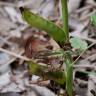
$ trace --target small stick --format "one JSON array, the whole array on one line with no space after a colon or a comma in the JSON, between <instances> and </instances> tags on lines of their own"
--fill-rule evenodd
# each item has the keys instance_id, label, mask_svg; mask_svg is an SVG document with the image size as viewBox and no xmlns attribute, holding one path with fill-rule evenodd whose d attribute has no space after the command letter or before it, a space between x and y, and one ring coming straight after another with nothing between
<instances>
[{"instance_id":1,"label":"small stick","mask_svg":"<svg viewBox=\"0 0 96 96\"><path fill-rule=\"evenodd\" d=\"M7 2L1 1L0 2L0 6L6 6L17 7L15 4Z\"/></svg>"},{"instance_id":2,"label":"small stick","mask_svg":"<svg viewBox=\"0 0 96 96\"><path fill-rule=\"evenodd\" d=\"M75 11L77 12L75 12L76 14L82 12L91 8L93 7L90 5L88 6L86 6Z\"/></svg>"},{"instance_id":3,"label":"small stick","mask_svg":"<svg viewBox=\"0 0 96 96\"><path fill-rule=\"evenodd\" d=\"M83 21L87 19L95 13L96 13L96 10L93 11L89 13L89 14L85 16L80 18L80 21Z\"/></svg>"},{"instance_id":4,"label":"small stick","mask_svg":"<svg viewBox=\"0 0 96 96\"><path fill-rule=\"evenodd\" d=\"M73 65L74 68L87 68L96 69L96 67L93 65L91 65L87 64L89 65Z\"/></svg>"},{"instance_id":5,"label":"small stick","mask_svg":"<svg viewBox=\"0 0 96 96\"><path fill-rule=\"evenodd\" d=\"M2 48L0 48L0 52L1 51L8 54L21 59L27 61L28 61L32 60L28 58L15 53Z\"/></svg>"},{"instance_id":6,"label":"small stick","mask_svg":"<svg viewBox=\"0 0 96 96\"><path fill-rule=\"evenodd\" d=\"M82 52L79 56L73 63L74 65L79 59L86 51L88 49L94 45L96 44L96 43L91 43L93 44L89 45L87 49Z\"/></svg>"},{"instance_id":7,"label":"small stick","mask_svg":"<svg viewBox=\"0 0 96 96\"><path fill-rule=\"evenodd\" d=\"M24 56L19 55L13 52L11 52L5 49L1 48L0 47L0 51L8 54L18 58L23 60L28 61L36 62L36 60L30 59ZM37 63L37 64L42 66L46 66L46 64L41 63Z\"/></svg>"},{"instance_id":8,"label":"small stick","mask_svg":"<svg viewBox=\"0 0 96 96\"><path fill-rule=\"evenodd\" d=\"M96 43L96 40L94 39L93 39L86 37L81 36L77 36L70 34L70 36L74 37L78 37L85 40L89 41L93 43Z\"/></svg>"}]
</instances>

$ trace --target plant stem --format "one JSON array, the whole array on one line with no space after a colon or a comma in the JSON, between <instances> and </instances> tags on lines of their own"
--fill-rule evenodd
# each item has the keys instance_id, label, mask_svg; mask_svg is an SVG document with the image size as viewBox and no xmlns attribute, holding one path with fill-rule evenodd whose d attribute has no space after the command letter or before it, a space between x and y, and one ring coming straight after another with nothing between
<instances>
[{"instance_id":1,"label":"plant stem","mask_svg":"<svg viewBox=\"0 0 96 96\"><path fill-rule=\"evenodd\" d=\"M68 96L74 96L72 95L73 93L73 65L72 64L73 62L71 54L68 52L66 52L65 56L66 70L66 89Z\"/></svg>"},{"instance_id":2,"label":"plant stem","mask_svg":"<svg viewBox=\"0 0 96 96\"><path fill-rule=\"evenodd\" d=\"M68 11L67 0L61 0L62 9L62 13L63 25L63 29L66 34L66 38L68 39L66 41L68 44L69 40L69 33L68 20Z\"/></svg>"},{"instance_id":3,"label":"plant stem","mask_svg":"<svg viewBox=\"0 0 96 96\"><path fill-rule=\"evenodd\" d=\"M66 74L67 72L66 76L67 74L66 79L66 90L68 94L68 96L72 96L73 92L73 67L72 63L73 61L70 53L66 53L66 57L65 55L66 58L65 60L66 66ZM61 0L62 9L62 13L63 25L63 29L66 35L66 43L69 43L69 33L68 20L68 11L67 0Z\"/></svg>"}]
</instances>

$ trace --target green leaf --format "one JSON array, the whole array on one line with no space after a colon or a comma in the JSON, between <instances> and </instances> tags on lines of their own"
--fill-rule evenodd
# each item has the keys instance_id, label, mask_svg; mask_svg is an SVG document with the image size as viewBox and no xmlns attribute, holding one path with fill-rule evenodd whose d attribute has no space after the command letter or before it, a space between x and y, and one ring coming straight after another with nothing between
<instances>
[{"instance_id":1,"label":"green leaf","mask_svg":"<svg viewBox=\"0 0 96 96\"><path fill-rule=\"evenodd\" d=\"M45 19L33 13L27 9L25 8L20 8L23 18L27 23L33 27L35 27L42 30L46 31L51 37L53 37L54 40L58 42L56 43L58 43L62 44L66 42L66 33L59 27L52 22Z\"/></svg>"},{"instance_id":2,"label":"green leaf","mask_svg":"<svg viewBox=\"0 0 96 96\"><path fill-rule=\"evenodd\" d=\"M75 37L73 38L71 38L70 41L72 47L76 49L78 49L82 51L86 49L87 49L88 45L85 41L80 39L81 38Z\"/></svg>"},{"instance_id":3,"label":"green leaf","mask_svg":"<svg viewBox=\"0 0 96 96\"><path fill-rule=\"evenodd\" d=\"M91 18L91 22L95 27L96 25L96 13L92 15Z\"/></svg>"},{"instance_id":4,"label":"green leaf","mask_svg":"<svg viewBox=\"0 0 96 96\"><path fill-rule=\"evenodd\" d=\"M29 66L29 70L30 74L34 75L32 74L37 75L42 77L43 76L43 72L47 69L47 66L40 65L32 61L30 61L28 62Z\"/></svg>"},{"instance_id":5,"label":"green leaf","mask_svg":"<svg viewBox=\"0 0 96 96\"><path fill-rule=\"evenodd\" d=\"M56 82L61 85L65 83L66 79L66 77L64 71L59 70L53 71L49 71L47 67L48 66L38 65L38 64L31 61L28 62L29 66L29 70L30 74L32 74L33 76L33 74L44 78L45 79L52 80Z\"/></svg>"},{"instance_id":6,"label":"green leaf","mask_svg":"<svg viewBox=\"0 0 96 96\"><path fill-rule=\"evenodd\" d=\"M55 71L50 71L46 73L45 77L48 79L50 78L50 80L52 80L61 85L63 85L66 81L66 77L64 71L57 70Z\"/></svg>"}]
</instances>

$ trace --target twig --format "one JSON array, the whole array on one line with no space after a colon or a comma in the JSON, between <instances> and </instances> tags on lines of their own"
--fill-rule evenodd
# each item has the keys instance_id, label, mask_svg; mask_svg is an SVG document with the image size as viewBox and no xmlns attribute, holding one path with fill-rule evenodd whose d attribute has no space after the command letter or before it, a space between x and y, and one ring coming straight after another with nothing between
<instances>
[{"instance_id":1,"label":"twig","mask_svg":"<svg viewBox=\"0 0 96 96\"><path fill-rule=\"evenodd\" d=\"M8 54L18 58L26 61L31 61L35 63L37 61L36 60L27 58L27 57L19 55L13 52L11 52L5 49L1 48L0 47L0 51L1 51ZM42 66L46 66L46 64L40 63L36 63L37 64Z\"/></svg>"},{"instance_id":2,"label":"twig","mask_svg":"<svg viewBox=\"0 0 96 96\"><path fill-rule=\"evenodd\" d=\"M96 8L96 4L94 0L94 3L87 3L87 5L91 5L91 6Z\"/></svg>"},{"instance_id":3,"label":"twig","mask_svg":"<svg viewBox=\"0 0 96 96\"><path fill-rule=\"evenodd\" d=\"M30 59L28 58L15 53L2 48L0 48L0 52L1 51L8 54L21 59L26 61L30 61Z\"/></svg>"},{"instance_id":4,"label":"twig","mask_svg":"<svg viewBox=\"0 0 96 96\"><path fill-rule=\"evenodd\" d=\"M91 16L96 12L96 10L94 10L94 11L89 13L89 14L84 16L83 19L81 16L80 21L83 21L87 19Z\"/></svg>"},{"instance_id":5,"label":"twig","mask_svg":"<svg viewBox=\"0 0 96 96\"><path fill-rule=\"evenodd\" d=\"M23 6L23 7L28 5L32 3L32 1L30 0L26 0L28 1L21 2L23 3L17 2L15 4L7 2L1 1L0 2L0 6L9 6L13 7L18 8L22 6Z\"/></svg>"},{"instance_id":6,"label":"twig","mask_svg":"<svg viewBox=\"0 0 96 96\"><path fill-rule=\"evenodd\" d=\"M73 63L74 65L79 59L86 51L87 50L91 47L96 44L96 43L92 43L92 44L88 46L88 48L82 52L79 56Z\"/></svg>"},{"instance_id":7,"label":"twig","mask_svg":"<svg viewBox=\"0 0 96 96\"><path fill-rule=\"evenodd\" d=\"M24 6L22 7L27 6L30 4L31 5L32 4L32 0L25 0L25 1L21 3L19 2L17 3L17 7L21 7Z\"/></svg>"},{"instance_id":8,"label":"twig","mask_svg":"<svg viewBox=\"0 0 96 96\"><path fill-rule=\"evenodd\" d=\"M17 7L15 4L7 2L0 1L0 6L6 6Z\"/></svg>"},{"instance_id":9,"label":"twig","mask_svg":"<svg viewBox=\"0 0 96 96\"><path fill-rule=\"evenodd\" d=\"M78 14L76 13L80 13L86 10L88 10L93 7L90 5L88 6L86 6L75 11L77 12L74 13Z\"/></svg>"},{"instance_id":10,"label":"twig","mask_svg":"<svg viewBox=\"0 0 96 96\"><path fill-rule=\"evenodd\" d=\"M74 68L87 68L96 69L96 67L93 65L91 65L87 64L89 65L73 65Z\"/></svg>"},{"instance_id":11,"label":"twig","mask_svg":"<svg viewBox=\"0 0 96 96\"><path fill-rule=\"evenodd\" d=\"M96 66L87 64L88 65L73 65L74 68L78 68L76 67L80 68L79 67L83 68L87 68L96 69ZM96 54L94 54L92 55L87 57L86 59L82 60L82 62L87 60L93 57L96 57Z\"/></svg>"},{"instance_id":12,"label":"twig","mask_svg":"<svg viewBox=\"0 0 96 96\"><path fill-rule=\"evenodd\" d=\"M90 60L88 59L95 57L96 57L96 54L92 54L94 55L89 56L82 61Z\"/></svg>"},{"instance_id":13,"label":"twig","mask_svg":"<svg viewBox=\"0 0 96 96\"><path fill-rule=\"evenodd\" d=\"M96 40L94 39L93 39L86 37L81 36L77 36L70 34L70 36L74 37L78 37L85 40L89 41L93 43L96 43Z\"/></svg>"},{"instance_id":14,"label":"twig","mask_svg":"<svg viewBox=\"0 0 96 96\"><path fill-rule=\"evenodd\" d=\"M0 37L0 42L1 40L4 44L5 43L9 45L12 45L12 43L6 40L10 38L6 38Z\"/></svg>"}]
</instances>

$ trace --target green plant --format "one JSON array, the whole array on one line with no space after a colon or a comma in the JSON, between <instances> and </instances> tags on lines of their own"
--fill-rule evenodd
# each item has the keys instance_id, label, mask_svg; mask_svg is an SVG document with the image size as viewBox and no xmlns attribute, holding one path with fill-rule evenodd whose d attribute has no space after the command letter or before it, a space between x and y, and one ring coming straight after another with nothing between
<instances>
[{"instance_id":1,"label":"green plant","mask_svg":"<svg viewBox=\"0 0 96 96\"><path fill-rule=\"evenodd\" d=\"M62 84L66 83L66 89L68 96L73 96L73 65L74 63L72 57L73 59L73 53L75 52L72 52L71 47L75 48L76 49L80 50L80 52L86 50L87 48L87 44L86 42L81 40L82 39L75 37L77 38L71 38L70 40L69 36L68 19L68 15L67 0L61 0L62 10L62 16L63 24L63 28L61 28L56 25L50 21L46 20L39 16L29 11L28 9L24 8L20 8L22 15L24 20L33 27L35 27L42 30L46 31L60 46L61 47L61 51L58 53L56 54L62 54L62 55L65 60L63 61L66 66L66 70L62 71L64 70L57 70L53 72L49 70L50 71L45 72L44 69L46 70L48 68L47 64L46 66L38 65L38 64L33 62L33 61L28 62L29 64L30 72L31 74L35 74L40 76L44 76L45 79L49 79L54 81L61 85L64 85ZM63 47L70 47L65 51L64 51ZM83 47L81 46L82 44L83 46ZM69 46L70 45L72 46Z\"/></svg>"}]
</instances>

